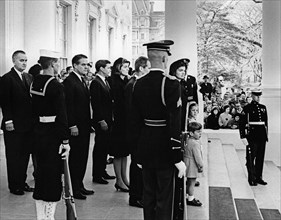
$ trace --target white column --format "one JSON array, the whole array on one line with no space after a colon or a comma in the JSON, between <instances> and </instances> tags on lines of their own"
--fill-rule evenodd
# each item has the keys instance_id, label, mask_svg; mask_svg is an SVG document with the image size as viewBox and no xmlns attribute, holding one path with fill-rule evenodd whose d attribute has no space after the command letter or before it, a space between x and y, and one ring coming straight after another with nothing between
<instances>
[{"instance_id":1,"label":"white column","mask_svg":"<svg viewBox=\"0 0 281 220\"><path fill-rule=\"evenodd\" d=\"M280 66L280 38L281 16L280 18L281 5L280 1L272 0L263 0L263 56L262 60L263 64L263 71L262 80L263 94L261 98L261 103L266 105L268 113L269 119L269 142L267 143L265 159L274 161L276 165L280 165L280 106L281 106L280 102L281 98L280 93L281 93L280 84L280 73L281 75Z\"/></svg>"},{"instance_id":2,"label":"white column","mask_svg":"<svg viewBox=\"0 0 281 220\"><path fill-rule=\"evenodd\" d=\"M189 58L190 60L188 74L195 76L197 79L197 38L196 15L197 7L196 0L190 0L186 1L178 0L165 0L165 39L172 40L174 41L174 45L171 46L171 51L172 55L169 59L169 64L179 59L184 58ZM203 123L203 106L202 95L198 93L199 105L199 110L200 108L198 119L199 123ZM198 85L198 91L200 87Z\"/></svg>"}]
</instances>

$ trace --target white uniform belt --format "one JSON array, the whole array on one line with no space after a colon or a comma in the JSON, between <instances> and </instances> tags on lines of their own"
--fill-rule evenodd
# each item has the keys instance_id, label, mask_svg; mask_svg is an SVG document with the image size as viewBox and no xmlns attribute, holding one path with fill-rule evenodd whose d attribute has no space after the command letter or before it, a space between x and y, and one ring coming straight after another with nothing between
<instances>
[{"instance_id":1,"label":"white uniform belt","mask_svg":"<svg viewBox=\"0 0 281 220\"><path fill-rule=\"evenodd\" d=\"M56 116L39 116L39 121L42 123L50 123L55 122Z\"/></svg>"},{"instance_id":2,"label":"white uniform belt","mask_svg":"<svg viewBox=\"0 0 281 220\"><path fill-rule=\"evenodd\" d=\"M165 127L166 125L166 120L158 120L144 119L144 121L145 125L155 127Z\"/></svg>"},{"instance_id":3,"label":"white uniform belt","mask_svg":"<svg viewBox=\"0 0 281 220\"><path fill-rule=\"evenodd\" d=\"M257 122L249 122L249 125L265 125L265 122L261 121Z\"/></svg>"}]
</instances>

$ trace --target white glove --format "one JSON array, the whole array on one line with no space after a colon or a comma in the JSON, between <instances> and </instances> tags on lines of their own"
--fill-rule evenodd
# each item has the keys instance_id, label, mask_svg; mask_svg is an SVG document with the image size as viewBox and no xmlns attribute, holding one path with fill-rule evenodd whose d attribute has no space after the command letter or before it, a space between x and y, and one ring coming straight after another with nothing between
<instances>
[{"instance_id":1,"label":"white glove","mask_svg":"<svg viewBox=\"0 0 281 220\"><path fill-rule=\"evenodd\" d=\"M64 159L66 159L68 157L70 149L70 145L68 144L61 144L59 148L59 154L61 154L61 158Z\"/></svg>"},{"instance_id":2,"label":"white glove","mask_svg":"<svg viewBox=\"0 0 281 220\"><path fill-rule=\"evenodd\" d=\"M179 178L181 178L186 175L186 166L184 162L183 161L179 161L181 162L175 164L175 165L179 172L178 175Z\"/></svg>"},{"instance_id":3,"label":"white glove","mask_svg":"<svg viewBox=\"0 0 281 220\"><path fill-rule=\"evenodd\" d=\"M244 145L247 146L248 144L248 142L246 138L242 138L244 139L241 139Z\"/></svg>"}]
</instances>

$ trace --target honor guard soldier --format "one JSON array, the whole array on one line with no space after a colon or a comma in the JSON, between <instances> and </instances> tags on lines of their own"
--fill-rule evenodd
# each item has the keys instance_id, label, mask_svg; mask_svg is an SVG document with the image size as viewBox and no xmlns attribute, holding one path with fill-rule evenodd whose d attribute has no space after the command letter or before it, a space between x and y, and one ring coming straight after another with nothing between
<instances>
[{"instance_id":1,"label":"honor guard soldier","mask_svg":"<svg viewBox=\"0 0 281 220\"><path fill-rule=\"evenodd\" d=\"M62 187L61 177L63 164L62 159L65 159L68 155L70 148L68 141L68 128L63 85L56 80L54 76L59 70L59 56L57 52L45 50L41 50L39 62L43 69L43 73L36 76L31 86L30 91L32 98L33 116L35 120L35 124L33 133L35 150L35 158L36 156L38 166L33 197L35 199L37 219L54 219L54 215L57 202L61 199Z\"/></svg>"},{"instance_id":2,"label":"honor guard soldier","mask_svg":"<svg viewBox=\"0 0 281 220\"><path fill-rule=\"evenodd\" d=\"M263 163L264 163L265 147L266 143L268 140L268 120L266 106L259 104L260 98L262 94L261 90L255 89L252 92L252 102L247 105L243 108L243 112L241 117L239 129L241 138L243 143L247 146L246 157L246 164L248 172L248 181L251 186L254 186L258 184L264 185L268 184L262 179Z\"/></svg>"},{"instance_id":3,"label":"honor guard soldier","mask_svg":"<svg viewBox=\"0 0 281 220\"><path fill-rule=\"evenodd\" d=\"M180 85L178 80L174 77L165 75L164 71L167 67L168 56L171 55L170 51L170 47L174 42L170 40L164 40L145 44L143 45L147 47L149 60L151 63L151 69L149 73L138 80L135 84L132 101L131 140L137 144L137 151L136 160L142 167L144 186L143 196L144 206L144 220L172 220L173 202L175 167L179 170L178 175L180 177L184 176L186 167L182 159L180 136L181 132L180 121L181 102L180 95Z\"/></svg>"}]
</instances>

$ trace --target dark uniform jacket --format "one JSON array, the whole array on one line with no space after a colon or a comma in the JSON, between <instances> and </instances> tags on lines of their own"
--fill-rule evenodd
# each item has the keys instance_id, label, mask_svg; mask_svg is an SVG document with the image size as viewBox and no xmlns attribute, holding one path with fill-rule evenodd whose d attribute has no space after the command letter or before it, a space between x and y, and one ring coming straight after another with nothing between
<instances>
[{"instance_id":1,"label":"dark uniform jacket","mask_svg":"<svg viewBox=\"0 0 281 220\"><path fill-rule=\"evenodd\" d=\"M198 96L197 91L198 87L196 82L196 78L190 75L188 75L186 80L182 80L180 81L181 89L182 108L181 119L182 117L181 124L182 130L184 130L185 126L186 111L186 107L188 102L195 101L198 105Z\"/></svg>"},{"instance_id":2,"label":"dark uniform jacket","mask_svg":"<svg viewBox=\"0 0 281 220\"><path fill-rule=\"evenodd\" d=\"M240 119L240 126L239 124L240 135L241 139L246 138L252 140L268 140L268 135L267 137L268 131L268 118L267 113L266 106L262 105L257 102L253 101L251 103L247 105L243 108L243 112ZM251 124L251 122L256 122L264 124L265 125L259 125Z\"/></svg>"},{"instance_id":3,"label":"dark uniform jacket","mask_svg":"<svg viewBox=\"0 0 281 220\"><path fill-rule=\"evenodd\" d=\"M36 75L33 85L32 83L31 91L33 103L32 105L33 109L33 116L35 120L35 129L34 127L35 132L39 132L42 128L42 132L46 132L46 128L48 127L48 123L44 124L39 122L39 116L56 116L55 123L50 123L49 126L52 130L49 132L56 134L57 138L62 141L69 138L68 126L67 121L65 101L64 88L62 84L58 82L55 78L48 75Z\"/></svg>"},{"instance_id":4,"label":"dark uniform jacket","mask_svg":"<svg viewBox=\"0 0 281 220\"><path fill-rule=\"evenodd\" d=\"M35 121L34 134L35 156L36 156L38 167L33 198L39 200L50 201L52 202L61 200L62 186L61 180L62 164L61 156L58 154L60 145L63 141L68 139L69 135L65 103L64 89L62 84L57 81L54 77L47 75L37 75L35 78L30 91L32 95L33 113ZM40 117L44 117L55 116L55 121L44 122L40 121Z\"/></svg>"},{"instance_id":5,"label":"dark uniform jacket","mask_svg":"<svg viewBox=\"0 0 281 220\"><path fill-rule=\"evenodd\" d=\"M103 120L107 123L109 127L111 127L113 118L113 102L112 95L110 89L103 81L97 74L91 83L90 87L91 103L93 111L93 126L96 128L99 122Z\"/></svg>"},{"instance_id":6,"label":"dark uniform jacket","mask_svg":"<svg viewBox=\"0 0 281 220\"><path fill-rule=\"evenodd\" d=\"M27 73L23 73L23 80L19 77L16 71L12 68L10 72L6 73L1 80L1 101L3 117L1 129L5 130L5 122L11 120L13 121L14 126L15 130L19 132L23 132L30 131L33 125L32 114L32 110L31 97L29 93L29 88L32 81L32 75Z\"/></svg>"},{"instance_id":7,"label":"dark uniform jacket","mask_svg":"<svg viewBox=\"0 0 281 220\"><path fill-rule=\"evenodd\" d=\"M181 132L180 123L181 110L180 87L178 80L165 77L164 91L161 95L162 79L164 78L163 71L159 69L151 69L150 73L149 73L137 81L134 88L132 103L132 117L130 123L131 139L132 143L137 143L137 162L148 168L168 168L182 160L182 156L180 146L180 136ZM150 126L145 122L152 120L152 125L157 120L162 121L162 124L166 124L166 126Z\"/></svg>"}]
</instances>

